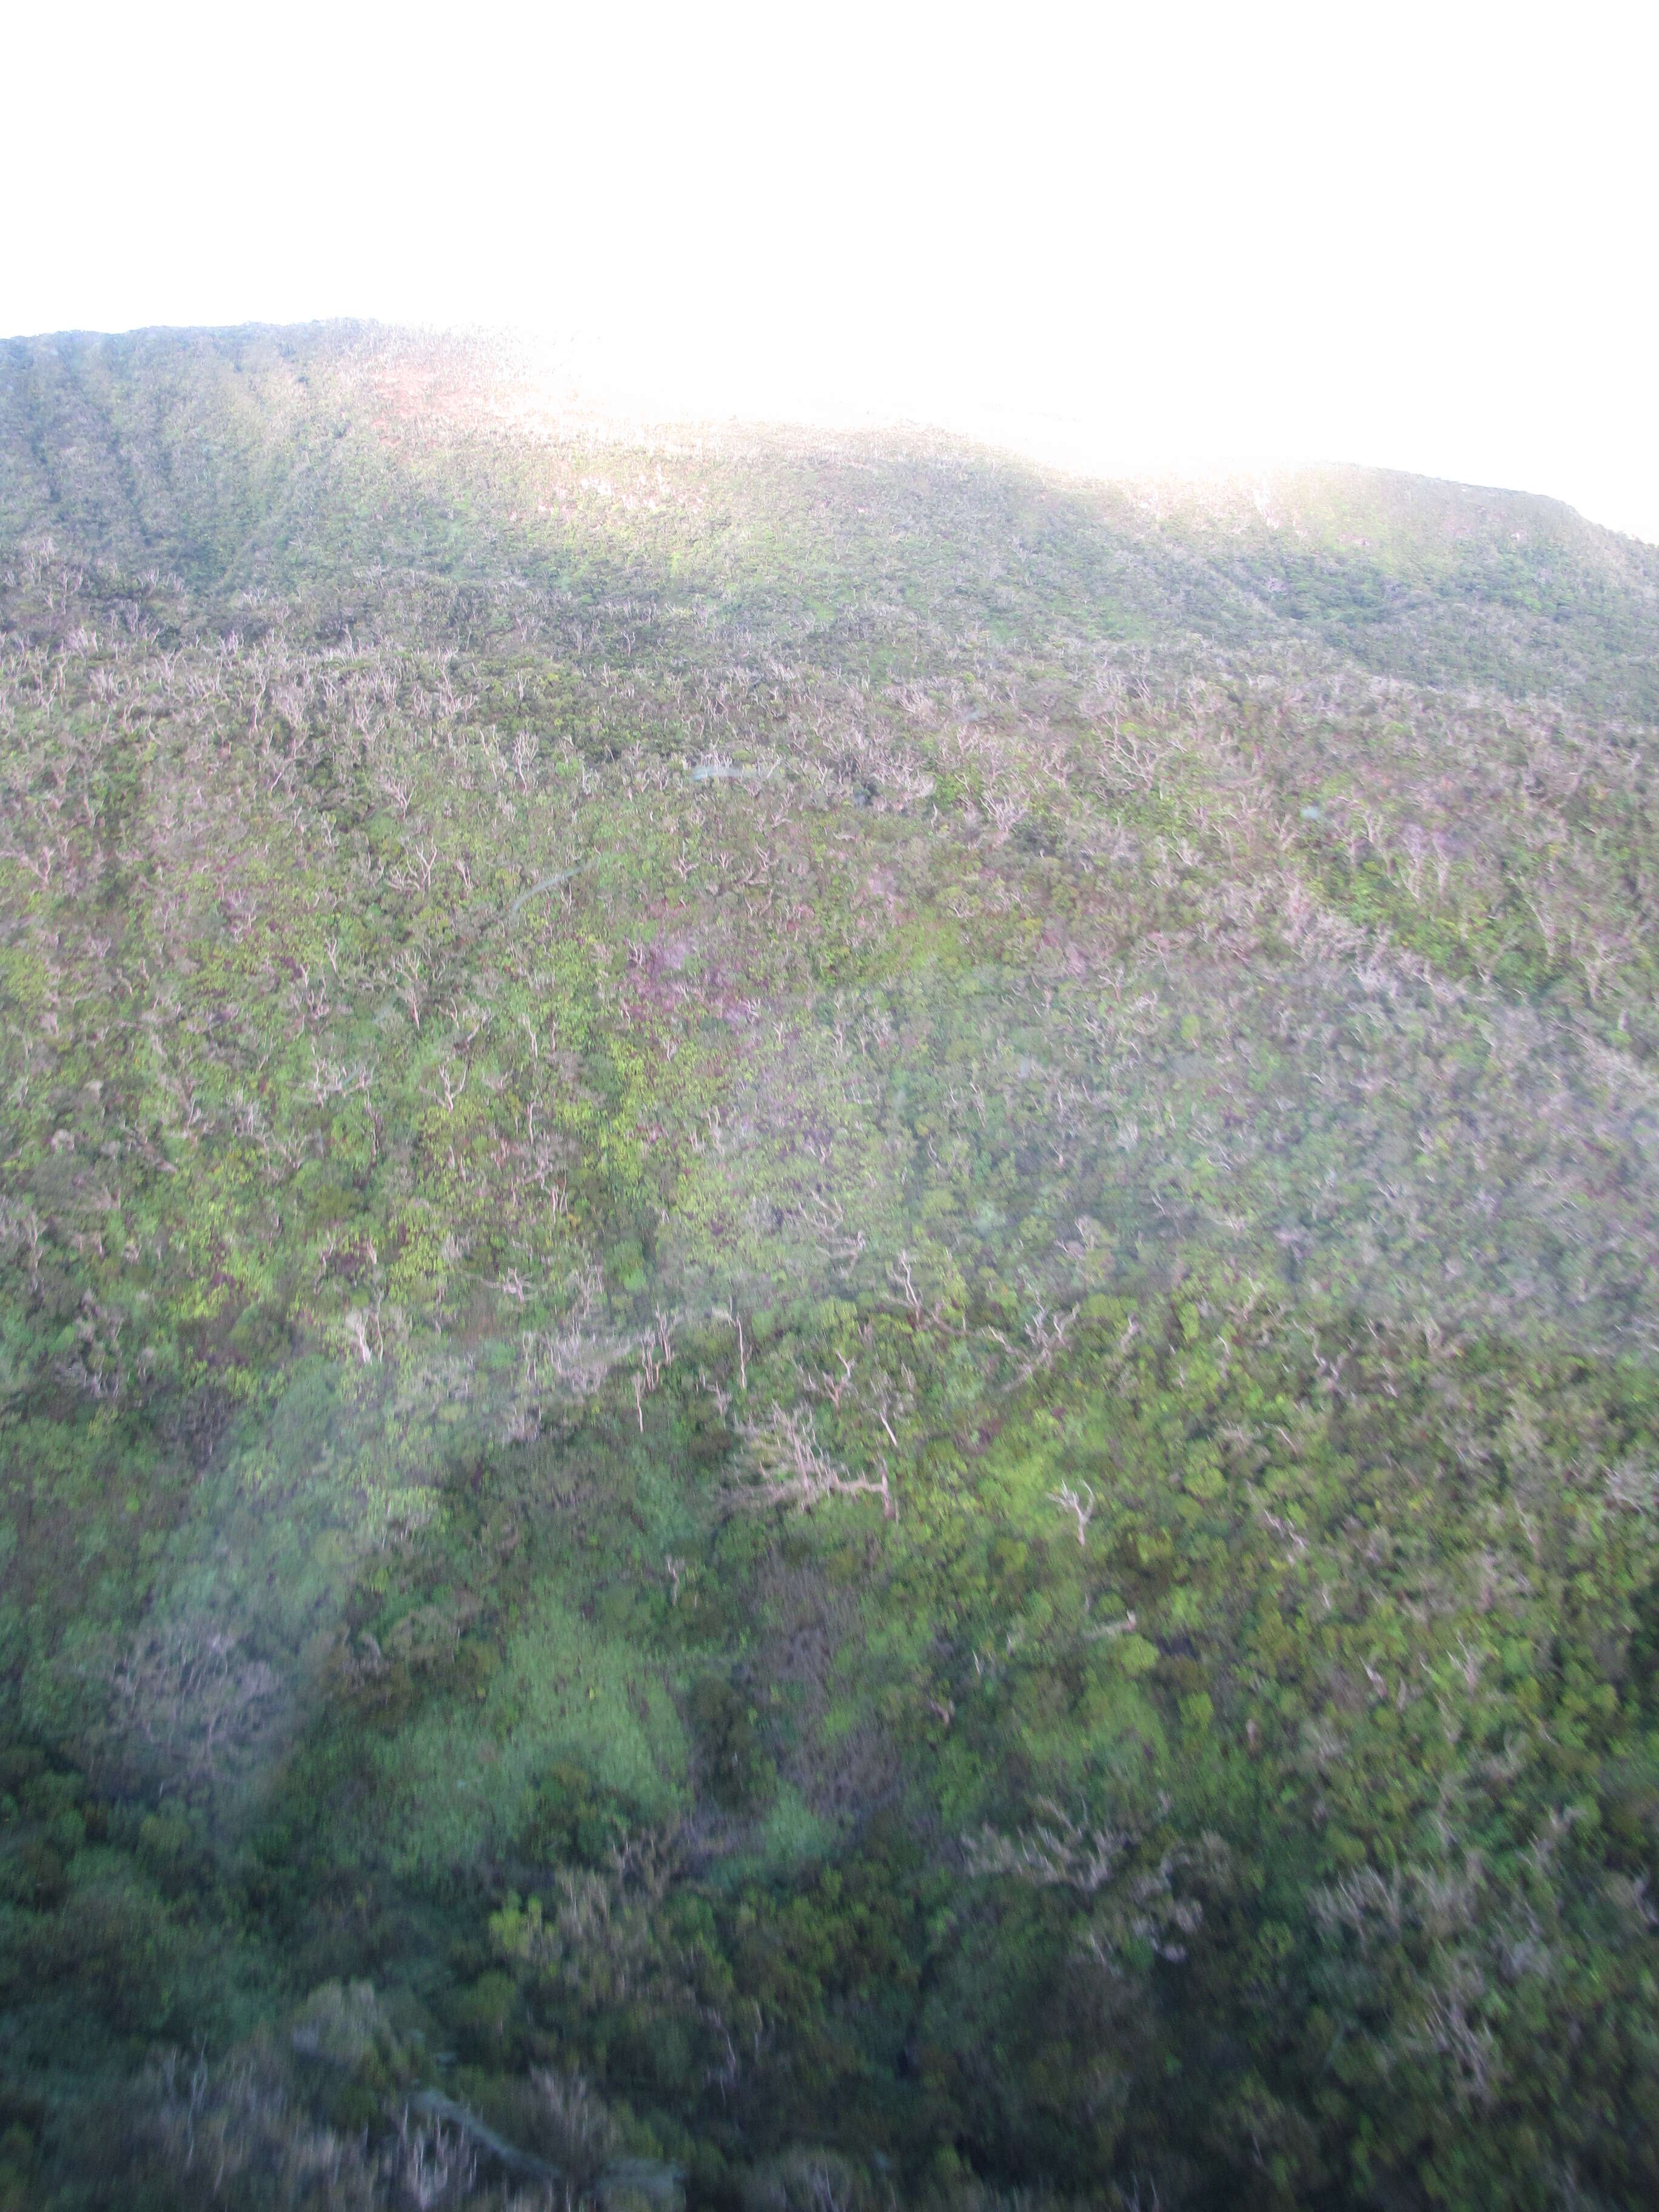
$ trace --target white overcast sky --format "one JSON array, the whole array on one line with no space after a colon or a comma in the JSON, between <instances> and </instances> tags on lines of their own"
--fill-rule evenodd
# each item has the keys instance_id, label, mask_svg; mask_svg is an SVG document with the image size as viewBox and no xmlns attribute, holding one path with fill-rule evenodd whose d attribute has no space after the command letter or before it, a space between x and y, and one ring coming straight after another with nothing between
<instances>
[{"instance_id":1,"label":"white overcast sky","mask_svg":"<svg viewBox=\"0 0 1659 2212\"><path fill-rule=\"evenodd\" d=\"M520 327L570 337L640 404L676 410L935 420L1100 468L1271 459L1354 459L1557 494L1595 519L1659 541L1659 433L1655 421L1659 8L1328 0L1328 5L933 6L552 6L145 5L24 8L14 0L5 26L7 209L0 263L0 333L356 316Z\"/></svg>"}]
</instances>

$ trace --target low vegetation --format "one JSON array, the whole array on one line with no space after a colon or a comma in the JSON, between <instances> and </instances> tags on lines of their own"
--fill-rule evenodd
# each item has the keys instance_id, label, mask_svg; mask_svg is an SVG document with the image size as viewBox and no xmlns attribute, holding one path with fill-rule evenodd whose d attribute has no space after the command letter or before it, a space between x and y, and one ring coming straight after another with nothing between
<instances>
[{"instance_id":1,"label":"low vegetation","mask_svg":"<svg viewBox=\"0 0 1659 2212\"><path fill-rule=\"evenodd\" d=\"M1652 728L1659 712L1659 556L1543 501L1350 471L1197 490L1073 485L940 440L623 428L555 405L505 355L371 329L18 343L0 355L0 2206L678 2205L717 2212L1638 2205L1659 2196L1659 933Z\"/></svg>"}]
</instances>

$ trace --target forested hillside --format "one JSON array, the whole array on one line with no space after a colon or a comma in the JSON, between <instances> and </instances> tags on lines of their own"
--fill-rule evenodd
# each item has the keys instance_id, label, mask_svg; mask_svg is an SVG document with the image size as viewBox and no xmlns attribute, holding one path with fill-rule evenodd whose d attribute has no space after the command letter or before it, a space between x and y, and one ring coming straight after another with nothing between
<instances>
[{"instance_id":1,"label":"forested hillside","mask_svg":"<svg viewBox=\"0 0 1659 2212\"><path fill-rule=\"evenodd\" d=\"M1080 485L929 435L627 429L547 396L504 352L355 326L0 344L0 2207L674 2206L723 2212L1643 2205L1659 2197L1659 555L1542 501L1352 471L1197 488Z\"/></svg>"}]
</instances>

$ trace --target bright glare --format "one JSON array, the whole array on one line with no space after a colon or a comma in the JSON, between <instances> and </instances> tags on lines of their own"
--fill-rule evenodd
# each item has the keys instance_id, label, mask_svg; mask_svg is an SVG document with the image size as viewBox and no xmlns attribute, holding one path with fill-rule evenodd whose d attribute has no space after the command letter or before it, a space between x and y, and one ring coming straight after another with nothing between
<instances>
[{"instance_id":1,"label":"bright glare","mask_svg":"<svg viewBox=\"0 0 1659 2212\"><path fill-rule=\"evenodd\" d=\"M1116 469L1247 459L1352 459L1555 494L1611 526L1659 541L1659 441L1653 427L1655 181L1649 151L1659 16L1652 9L1430 6L1004 7L515 8L41 9L7 33L9 213L0 270L0 331L361 318L516 326L573 342L588 374L655 412L937 421L1076 465Z\"/></svg>"}]
</instances>

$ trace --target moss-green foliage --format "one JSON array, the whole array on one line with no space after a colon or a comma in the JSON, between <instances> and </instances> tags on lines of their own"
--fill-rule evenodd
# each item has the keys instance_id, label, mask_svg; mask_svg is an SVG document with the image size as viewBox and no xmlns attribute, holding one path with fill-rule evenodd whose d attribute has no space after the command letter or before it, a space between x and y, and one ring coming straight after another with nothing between
<instances>
[{"instance_id":1,"label":"moss-green foliage","mask_svg":"<svg viewBox=\"0 0 1659 2212\"><path fill-rule=\"evenodd\" d=\"M1659 1392L1656 1389L1655 556L1543 502L1351 473L1197 494L1066 486L942 442L602 434L528 387L510 362L370 330L9 346L0 386L0 2203L423 2204L548 2189L720 2207L1100 2205L1638 2205L1659 2195L1654 1859L1659 1836Z\"/></svg>"}]
</instances>

